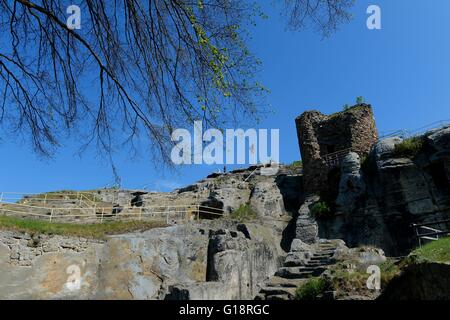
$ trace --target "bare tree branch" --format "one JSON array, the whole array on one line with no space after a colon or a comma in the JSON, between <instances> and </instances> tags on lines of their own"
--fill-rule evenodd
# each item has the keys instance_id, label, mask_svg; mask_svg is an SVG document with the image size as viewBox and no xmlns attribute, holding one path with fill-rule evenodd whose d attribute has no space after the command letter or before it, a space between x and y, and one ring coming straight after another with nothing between
<instances>
[{"instance_id":1,"label":"bare tree branch","mask_svg":"<svg viewBox=\"0 0 450 320\"><path fill-rule=\"evenodd\" d=\"M202 1L172 0L82 0L82 30L72 30L66 25L68 0L0 0L0 128L8 133L29 135L33 147L40 154L50 157L65 136L77 134L83 150L93 144L111 157L112 152L125 146L137 149L145 142L158 163L170 163L170 133L176 128L190 126L194 120L202 120L206 126L223 128L232 121L256 118L261 111L266 91L256 79L260 62L246 48L246 27L256 15L253 2L238 0L212 0ZM291 26L297 29L305 25L307 21L319 26L327 34L335 30L338 24L349 18L347 11L352 0L285 0Z\"/></svg>"}]
</instances>

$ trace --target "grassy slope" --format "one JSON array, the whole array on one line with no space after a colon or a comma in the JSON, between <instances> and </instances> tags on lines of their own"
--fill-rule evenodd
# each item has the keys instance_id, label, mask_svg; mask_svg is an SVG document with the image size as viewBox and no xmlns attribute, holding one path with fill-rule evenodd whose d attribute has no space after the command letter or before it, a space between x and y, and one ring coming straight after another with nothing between
<instances>
[{"instance_id":1,"label":"grassy slope","mask_svg":"<svg viewBox=\"0 0 450 320\"><path fill-rule=\"evenodd\" d=\"M57 223L51 223L43 221L28 219L21 219L5 216L0 216L0 230L6 230L24 232L32 234L49 234L84 237L85 238L102 239L109 234L117 234L135 231L141 231L159 227L163 227L166 225L162 222L134 221L124 221L108 222L96 224L79 224Z\"/></svg>"},{"instance_id":2,"label":"grassy slope","mask_svg":"<svg viewBox=\"0 0 450 320\"><path fill-rule=\"evenodd\" d=\"M413 251L411 255L420 259L435 262L450 262L450 237L445 238L440 240L431 242Z\"/></svg>"}]
</instances>

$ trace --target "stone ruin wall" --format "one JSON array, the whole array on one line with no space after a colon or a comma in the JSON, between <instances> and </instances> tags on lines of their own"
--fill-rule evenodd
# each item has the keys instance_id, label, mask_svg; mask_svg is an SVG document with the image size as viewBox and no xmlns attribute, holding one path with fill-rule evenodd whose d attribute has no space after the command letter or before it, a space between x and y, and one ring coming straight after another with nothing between
<instances>
[{"instance_id":1,"label":"stone ruin wall","mask_svg":"<svg viewBox=\"0 0 450 320\"><path fill-rule=\"evenodd\" d=\"M372 109L370 105L363 104L352 107L348 110L327 116L317 111L308 111L304 113L296 119L297 132L304 169L304 180L306 192L310 194L320 194L326 190L328 182L328 174L330 170L325 161L324 156L331 153L350 148L362 157L366 156L378 139L378 133L376 127Z\"/></svg>"}]
</instances>

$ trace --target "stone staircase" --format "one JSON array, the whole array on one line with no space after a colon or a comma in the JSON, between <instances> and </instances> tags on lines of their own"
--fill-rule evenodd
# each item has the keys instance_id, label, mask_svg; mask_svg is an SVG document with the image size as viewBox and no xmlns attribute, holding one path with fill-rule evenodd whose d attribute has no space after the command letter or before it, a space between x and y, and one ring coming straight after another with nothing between
<instances>
[{"instance_id":1,"label":"stone staircase","mask_svg":"<svg viewBox=\"0 0 450 320\"><path fill-rule=\"evenodd\" d=\"M294 298L296 289L310 278L319 276L328 268L326 267L335 263L335 262L333 257L336 251L337 245L333 240L321 240L316 245L315 243L313 251L308 259L286 259L282 267L276 272L274 276L269 279L261 289L256 299L269 300L291 300Z\"/></svg>"}]
</instances>

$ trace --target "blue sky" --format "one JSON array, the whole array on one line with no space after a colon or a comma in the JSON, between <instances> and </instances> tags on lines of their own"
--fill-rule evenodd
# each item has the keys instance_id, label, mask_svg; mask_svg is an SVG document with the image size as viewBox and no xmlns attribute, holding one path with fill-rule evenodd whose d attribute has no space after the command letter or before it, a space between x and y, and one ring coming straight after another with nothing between
<instances>
[{"instance_id":1,"label":"blue sky","mask_svg":"<svg viewBox=\"0 0 450 320\"><path fill-rule=\"evenodd\" d=\"M384 0L358 1L352 11L354 16L353 20L328 39L322 39L320 35L311 31L294 32L286 30L285 23L269 4L261 6L269 16L268 20L261 21L251 31L252 39L249 46L264 63L260 81L271 90L268 100L275 113L262 122L259 128L280 128L280 160L286 164L300 158L294 123L294 118L307 109L317 109L324 113L340 111L345 103L354 103L356 96L362 96L373 106L379 131L398 129L415 129L438 120L450 119L450 0L421 1L417 0ZM82 190L101 187L113 181L112 172L108 161L100 159L91 150L80 157L76 154L79 145L69 142L56 153L55 158L44 160L33 154L27 144L10 143L6 137L0 140L0 191L37 192L64 189ZM124 151L114 157L125 188L143 188L165 191L194 182L217 170L217 166L193 165L178 168L176 172L155 167L146 155L132 159ZM366 25L366 9L371 4L380 5L382 12L382 30L367 30Z\"/></svg>"}]
</instances>

